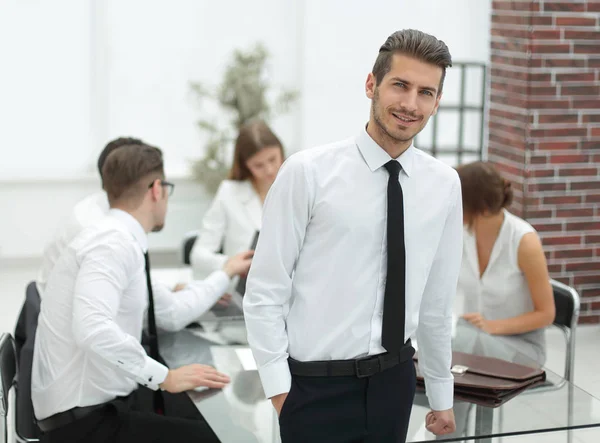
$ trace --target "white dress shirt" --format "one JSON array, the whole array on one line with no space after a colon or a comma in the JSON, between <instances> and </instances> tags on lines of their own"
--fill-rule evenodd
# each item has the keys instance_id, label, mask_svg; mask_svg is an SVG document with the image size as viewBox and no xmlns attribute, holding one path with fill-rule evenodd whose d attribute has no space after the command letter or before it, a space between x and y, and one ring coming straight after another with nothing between
<instances>
[{"instance_id":1,"label":"white dress shirt","mask_svg":"<svg viewBox=\"0 0 600 443\"><path fill-rule=\"evenodd\" d=\"M86 227L104 217L107 213L109 209L109 204L106 192L102 191L87 196L76 204L68 218L61 222L60 226L52 239L46 246L43 253L43 261L36 282L40 294L42 297L49 276L58 259L69 243Z\"/></svg>"},{"instance_id":2,"label":"white dress shirt","mask_svg":"<svg viewBox=\"0 0 600 443\"><path fill-rule=\"evenodd\" d=\"M261 228L262 204L259 196L254 189L250 181L243 181L225 180L221 184L210 207L204 216L201 227L190 257L196 278L202 278L214 271L222 268L228 258L249 249L255 234ZM222 253L218 252L223 248Z\"/></svg>"},{"instance_id":3,"label":"white dress shirt","mask_svg":"<svg viewBox=\"0 0 600 443\"><path fill-rule=\"evenodd\" d=\"M381 343L382 316L387 262L386 224L388 174L383 165L392 158L363 130L358 137L294 154L284 164L266 199L261 234L248 278L244 306L248 337L267 397L290 391L291 377L287 361L288 355L299 361L350 359L386 352ZM417 334L420 368L424 375L430 404L434 410L450 409L453 403L453 378L450 371L452 311L462 252L462 205L459 179L456 170L411 146L397 159L403 167L399 177L404 197L406 264L406 307L405 338ZM283 306L289 302L289 314L285 317Z\"/></svg>"},{"instance_id":4,"label":"white dress shirt","mask_svg":"<svg viewBox=\"0 0 600 443\"><path fill-rule=\"evenodd\" d=\"M40 420L77 406L81 407L100 404L131 393L139 383L156 390L166 377L168 369L148 356L140 343L148 301L144 256L147 246L147 237L141 225L128 213L113 208L107 216L82 231L67 247L57 262L47 284L45 295L42 301L35 342L32 376L32 397L35 415ZM223 294L229 283L229 277L222 271L218 271L202 282L193 282L185 289L174 294L162 285L153 284L157 327L166 330L177 330L188 324L212 306Z\"/></svg>"}]
</instances>

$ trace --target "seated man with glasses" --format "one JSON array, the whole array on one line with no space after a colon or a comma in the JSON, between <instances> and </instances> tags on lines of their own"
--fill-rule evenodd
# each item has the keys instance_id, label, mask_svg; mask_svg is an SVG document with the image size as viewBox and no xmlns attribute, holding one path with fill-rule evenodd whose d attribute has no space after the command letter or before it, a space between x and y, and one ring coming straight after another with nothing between
<instances>
[{"instance_id":1,"label":"seated man with glasses","mask_svg":"<svg viewBox=\"0 0 600 443\"><path fill-rule=\"evenodd\" d=\"M164 180L162 152L157 148L143 145L124 145L107 156L103 169L104 188L111 208L106 216L81 231L65 248L56 263L46 285L35 341L32 377L32 400L43 442L76 441L96 442L143 441L167 442L217 441L205 421L166 416L164 398L160 390L179 393L201 386L221 389L230 379L209 366L194 364L171 370L159 362L157 329L176 330L199 316L225 292L233 276L249 271L251 256L246 253L229 258L221 271L216 271L205 280L191 283L174 298L170 291L151 285L147 233L160 231L164 226L169 198L174 186ZM138 384L154 391L154 411L147 410L140 402ZM150 356L141 346L141 337L147 312L150 334Z\"/></svg>"}]
</instances>

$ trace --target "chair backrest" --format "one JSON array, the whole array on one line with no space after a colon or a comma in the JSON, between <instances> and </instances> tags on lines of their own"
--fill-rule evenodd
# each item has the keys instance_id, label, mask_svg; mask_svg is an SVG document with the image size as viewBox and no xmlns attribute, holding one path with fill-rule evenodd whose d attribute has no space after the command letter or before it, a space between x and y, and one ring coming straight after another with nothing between
<instances>
[{"instance_id":1,"label":"chair backrest","mask_svg":"<svg viewBox=\"0 0 600 443\"><path fill-rule=\"evenodd\" d=\"M40 431L36 424L31 396L31 381L34 346L41 301L36 282L32 281L27 285L24 304L19 315L15 331L15 336L18 364L18 369L15 387L15 431L18 441L39 441Z\"/></svg>"},{"instance_id":2,"label":"chair backrest","mask_svg":"<svg viewBox=\"0 0 600 443\"><path fill-rule=\"evenodd\" d=\"M9 391L13 385L17 370L17 364L15 348L13 337L7 333L3 333L0 337L0 419L2 420L3 436L5 442L7 438L7 426L8 404Z\"/></svg>"},{"instance_id":3,"label":"chair backrest","mask_svg":"<svg viewBox=\"0 0 600 443\"><path fill-rule=\"evenodd\" d=\"M565 381L573 382L574 373L574 369L576 328L578 321L580 309L580 299L578 293L571 287L555 280L551 280L556 309L555 318L553 324L562 330L566 344L564 379L557 387L561 387Z\"/></svg>"},{"instance_id":4,"label":"chair backrest","mask_svg":"<svg viewBox=\"0 0 600 443\"><path fill-rule=\"evenodd\" d=\"M579 315L580 303L579 295L573 288L555 280L551 280L551 282L555 303L556 312L553 324L560 327L565 327L570 329L574 328L577 323Z\"/></svg>"},{"instance_id":5,"label":"chair backrest","mask_svg":"<svg viewBox=\"0 0 600 443\"><path fill-rule=\"evenodd\" d=\"M186 234L184 238L182 252L182 259L184 265L191 265L191 260L190 258L193 247L196 241L198 236L197 232L193 231Z\"/></svg>"}]
</instances>

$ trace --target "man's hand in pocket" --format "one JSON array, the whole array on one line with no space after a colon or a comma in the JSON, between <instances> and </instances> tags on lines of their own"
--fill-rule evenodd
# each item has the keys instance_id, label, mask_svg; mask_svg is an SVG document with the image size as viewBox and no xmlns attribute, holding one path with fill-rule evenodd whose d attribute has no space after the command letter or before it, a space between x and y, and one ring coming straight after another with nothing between
<instances>
[{"instance_id":1,"label":"man's hand in pocket","mask_svg":"<svg viewBox=\"0 0 600 443\"><path fill-rule=\"evenodd\" d=\"M271 399L270 399L278 415L280 415L282 407L285 402L288 395L288 393L284 393L271 397Z\"/></svg>"}]
</instances>

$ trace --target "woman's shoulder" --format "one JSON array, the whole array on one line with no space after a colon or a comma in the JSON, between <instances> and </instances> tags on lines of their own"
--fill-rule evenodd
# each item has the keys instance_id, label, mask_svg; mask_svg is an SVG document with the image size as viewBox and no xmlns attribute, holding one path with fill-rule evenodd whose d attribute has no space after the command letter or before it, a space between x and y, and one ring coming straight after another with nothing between
<instances>
[{"instance_id":1,"label":"woman's shoulder","mask_svg":"<svg viewBox=\"0 0 600 443\"><path fill-rule=\"evenodd\" d=\"M228 195L233 194L237 194L241 192L245 192L249 189L251 189L251 183L247 180L240 181L236 180L227 179L222 181L218 188L217 195L221 195L225 194Z\"/></svg>"},{"instance_id":2,"label":"woman's shoulder","mask_svg":"<svg viewBox=\"0 0 600 443\"><path fill-rule=\"evenodd\" d=\"M507 210L505 210L505 216L507 220L507 224L510 226L511 230L520 237L528 233L533 233L537 232L535 228L529 223L525 220L513 214Z\"/></svg>"},{"instance_id":3,"label":"woman's shoulder","mask_svg":"<svg viewBox=\"0 0 600 443\"><path fill-rule=\"evenodd\" d=\"M256 193L250 181L246 180L242 181L230 180L224 180L220 185L214 200L226 205L236 207L241 204L243 204L256 197Z\"/></svg>"},{"instance_id":4,"label":"woman's shoulder","mask_svg":"<svg viewBox=\"0 0 600 443\"><path fill-rule=\"evenodd\" d=\"M508 235L504 238L513 245L510 249L516 253L522 250L524 246L538 244L540 241L537 232L533 226L523 219L507 211L504 214L507 220L508 230Z\"/></svg>"}]
</instances>

